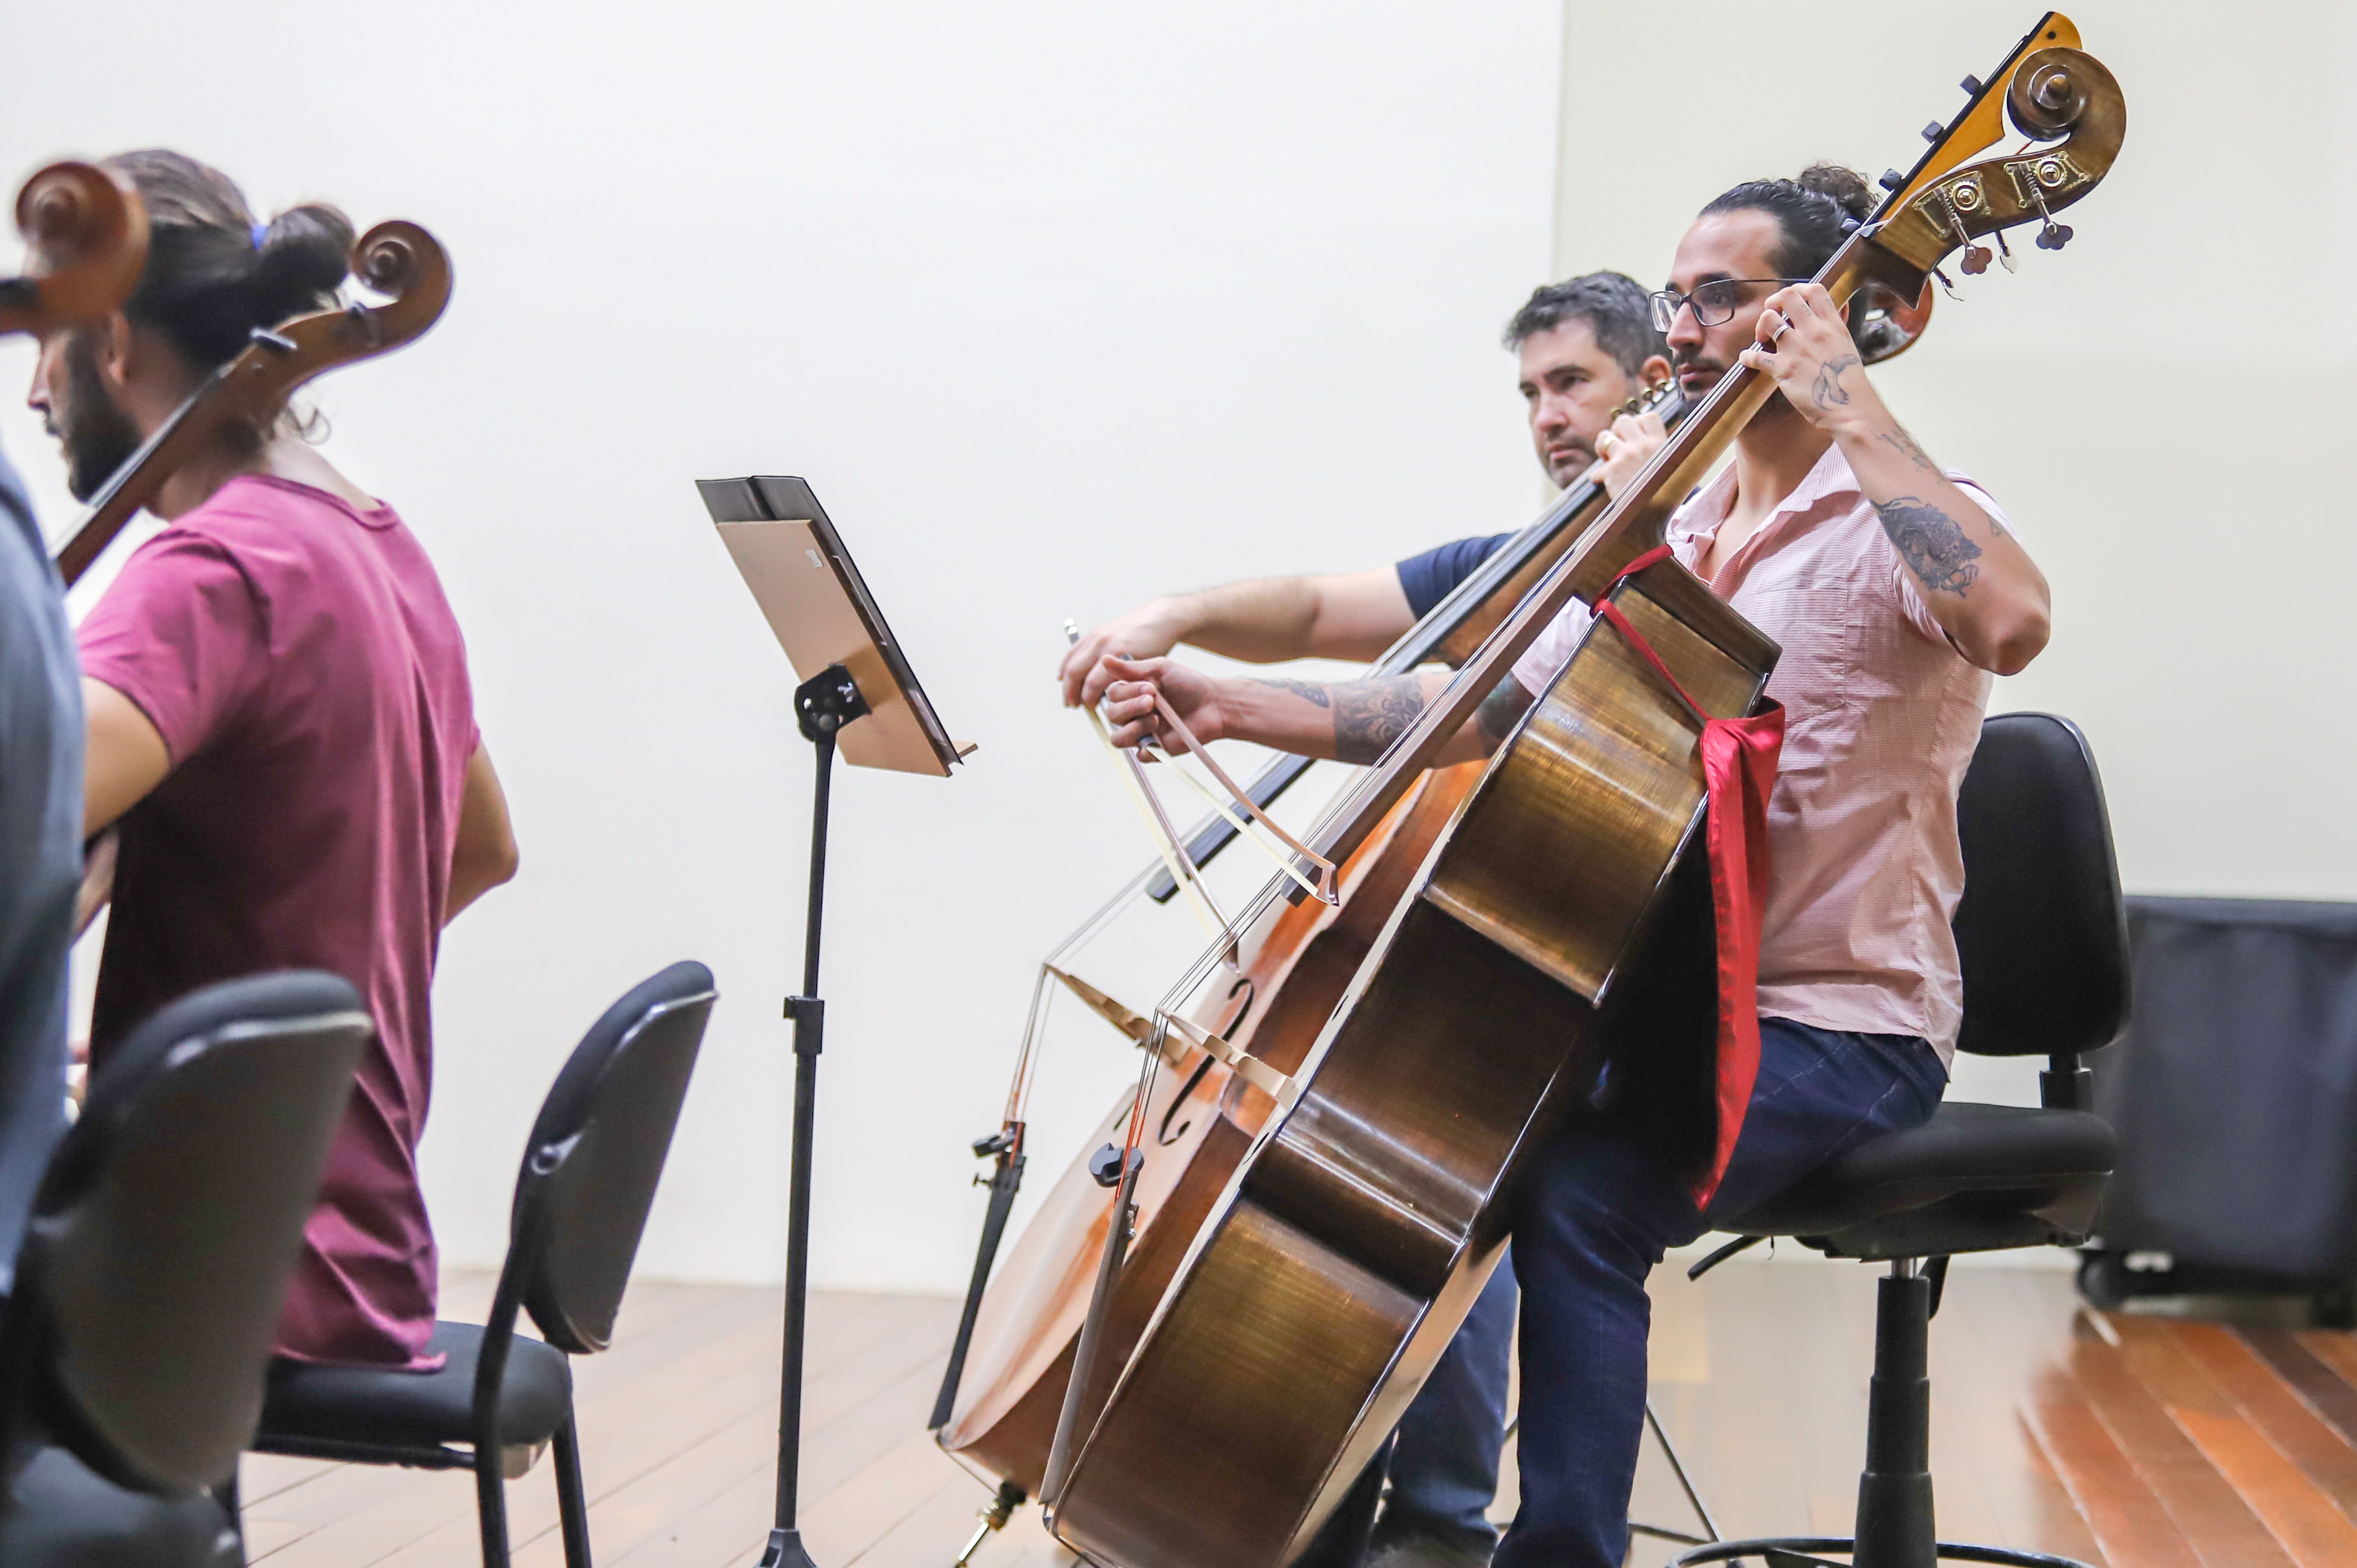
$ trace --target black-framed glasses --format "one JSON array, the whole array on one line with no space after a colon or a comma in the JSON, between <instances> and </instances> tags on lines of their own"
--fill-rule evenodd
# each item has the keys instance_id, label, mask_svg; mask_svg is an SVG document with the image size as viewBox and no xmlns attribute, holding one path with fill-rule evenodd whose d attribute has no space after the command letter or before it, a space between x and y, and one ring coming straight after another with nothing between
<instances>
[{"instance_id":1,"label":"black-framed glasses","mask_svg":"<svg viewBox=\"0 0 2357 1568\"><path fill-rule=\"evenodd\" d=\"M1744 301L1743 290L1757 285L1785 286L1810 281L1806 279L1778 278L1774 279L1724 279L1705 283L1688 295L1667 289L1651 295L1652 326L1666 336L1681 310L1691 305L1700 327L1722 325L1731 319Z\"/></svg>"}]
</instances>

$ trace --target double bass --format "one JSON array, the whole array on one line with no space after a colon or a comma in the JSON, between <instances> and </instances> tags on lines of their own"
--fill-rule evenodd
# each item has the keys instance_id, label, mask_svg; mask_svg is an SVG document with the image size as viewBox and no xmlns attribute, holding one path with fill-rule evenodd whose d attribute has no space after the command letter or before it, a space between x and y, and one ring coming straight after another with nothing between
<instances>
[{"instance_id":1,"label":"double bass","mask_svg":"<svg viewBox=\"0 0 2357 1568\"><path fill-rule=\"evenodd\" d=\"M1708 474L1773 391L1770 380L1738 365L1690 414L1674 435L1309 838L1318 854L1340 860L1382 834L1434 753L1568 603L1610 606L1443 822L1318 1037L1296 1067L1260 1063L1269 1110L1119 1358L1105 1356L1114 1297L1103 1292L1082 1342L1044 1497L1057 1537L1092 1560L1133 1568L1276 1568L1307 1544L1394 1427L1498 1262L1517 1173L1596 1075L1606 1042L1630 1007L1661 996L1673 889L1685 883L1706 805L1698 741L1706 718L1740 718L1760 703L1778 648L1660 547L1669 515ZM2065 17L2050 13L1969 102L1815 278L1841 304L1872 283L1916 298L1953 251L1982 270L1981 237L2033 222L2049 250L2070 238L2052 214L2091 192L2110 168L2126 131L2121 91ZM1207 957L1188 971L1155 1014L1156 1033L1196 1034L1173 1011L1216 969ZM2007 119L2030 143L2020 152L1965 162L1999 140ZM1125 1203L1139 1182L1133 1134L1115 1163Z\"/></svg>"},{"instance_id":2,"label":"double bass","mask_svg":"<svg viewBox=\"0 0 2357 1568\"><path fill-rule=\"evenodd\" d=\"M991 1198L966 1305L931 1423L943 1449L1000 1486L969 1551L1018 1503L1042 1490L1091 1301L1104 1298L1090 1362L1107 1372L1119 1367L1215 1201L1275 1103L1224 1057L1232 1050L1281 1075L1299 1067L1442 828L1481 771L1471 764L1421 780L1339 868L1340 901L1270 908L1216 998L1193 1020L1214 1044L1203 1047L1128 1009L1060 968L1064 953L1138 894L1165 902L1179 891L1178 879L1157 862L1126 886L1043 965L1000 1129L974 1144L976 1155L992 1159ZM1027 1157L1026 1101L1048 987L1060 983L1160 1061L1111 1110L1046 1199L1002 1268L992 1269ZM1602 485L1585 478L1500 548L1372 665L1372 674L1399 674L1433 661L1460 666L1605 511ZM1877 285L1860 291L1850 310L1852 329L1868 363L1892 359L1920 338L1932 307L1928 287L1904 297ZM1114 1202L1106 1159L1134 1122L1146 1130L1144 1156L1115 1268L1103 1267ZM1215 814L1172 848L1191 866L1206 864L1237 835L1230 818ZM1308 757L1276 757L1243 791L1254 804L1267 806L1313 766ZM1688 410L1673 382L1631 400L1623 412L1654 411L1674 431Z\"/></svg>"}]
</instances>

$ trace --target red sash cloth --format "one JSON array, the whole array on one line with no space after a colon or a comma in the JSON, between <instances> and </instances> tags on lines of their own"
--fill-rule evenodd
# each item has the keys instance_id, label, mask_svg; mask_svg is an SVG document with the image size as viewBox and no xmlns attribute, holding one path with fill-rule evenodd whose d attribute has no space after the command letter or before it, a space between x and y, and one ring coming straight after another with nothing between
<instances>
[{"instance_id":1,"label":"red sash cloth","mask_svg":"<svg viewBox=\"0 0 2357 1568\"><path fill-rule=\"evenodd\" d=\"M1707 793L1706 834L1715 916L1717 1000L1716 1144L1708 1166L1697 1176L1693 1194L1698 1210L1707 1207L1731 1159L1756 1080L1760 1049L1757 994L1760 940L1770 871L1766 817L1784 732L1784 710L1770 698L1748 717L1723 718L1706 715L1609 596L1612 586L1673 554L1666 544L1642 553L1624 566L1596 601L1596 610L1704 722L1699 744Z\"/></svg>"}]
</instances>

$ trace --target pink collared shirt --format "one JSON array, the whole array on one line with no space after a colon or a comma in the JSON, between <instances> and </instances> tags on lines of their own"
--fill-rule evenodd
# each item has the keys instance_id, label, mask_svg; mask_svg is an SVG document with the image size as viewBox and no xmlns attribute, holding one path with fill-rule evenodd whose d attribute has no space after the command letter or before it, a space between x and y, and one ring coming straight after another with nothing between
<instances>
[{"instance_id":1,"label":"pink collared shirt","mask_svg":"<svg viewBox=\"0 0 2357 1568\"><path fill-rule=\"evenodd\" d=\"M1947 640L1837 447L1832 447L1723 569L1713 588L1783 650L1767 691L1786 707L1786 736L1768 814L1771 879L1760 944L1759 1012L1824 1028L1921 1036L1950 1062L1961 1016L1961 970L1950 923L1964 881L1956 825L1956 794L1978 736L1991 677L1964 660ZM1671 518L1665 538L1680 563L1695 569L1734 502L1732 465ZM1567 660L1593 618L1576 602L1544 632L1512 671L1526 690L1543 691ZM2005 518L1982 490L1950 471L1994 521Z\"/></svg>"}]
</instances>

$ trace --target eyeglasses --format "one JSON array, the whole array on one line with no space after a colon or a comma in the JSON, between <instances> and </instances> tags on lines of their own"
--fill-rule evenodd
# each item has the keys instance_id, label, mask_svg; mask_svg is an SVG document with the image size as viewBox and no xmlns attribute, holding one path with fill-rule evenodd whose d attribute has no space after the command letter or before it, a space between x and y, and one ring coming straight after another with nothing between
<instances>
[{"instance_id":1,"label":"eyeglasses","mask_svg":"<svg viewBox=\"0 0 2357 1568\"><path fill-rule=\"evenodd\" d=\"M1652 325L1657 331L1668 334L1681 310L1691 305L1699 326L1711 327L1727 323L1744 301L1744 290L1755 285L1788 285L1810 281L1805 279L1722 279L1703 284L1690 294L1683 295L1674 290L1660 290L1650 295Z\"/></svg>"}]
</instances>

